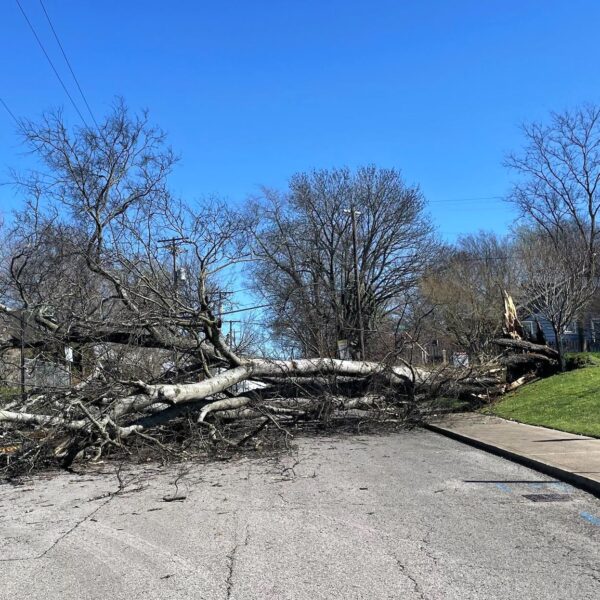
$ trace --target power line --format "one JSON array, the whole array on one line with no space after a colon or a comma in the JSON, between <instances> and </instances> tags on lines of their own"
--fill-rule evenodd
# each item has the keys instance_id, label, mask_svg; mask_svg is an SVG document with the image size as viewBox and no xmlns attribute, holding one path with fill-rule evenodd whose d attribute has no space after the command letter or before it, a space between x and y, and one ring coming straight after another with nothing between
<instances>
[{"instance_id":1,"label":"power line","mask_svg":"<svg viewBox=\"0 0 600 600\"><path fill-rule=\"evenodd\" d=\"M54 73L74 108L84 124L86 128L90 128L87 123L78 107L59 74L52 60L47 52L36 31L24 10L19 0L15 0L28 25L41 49L50 65Z\"/></svg>"},{"instance_id":2,"label":"power line","mask_svg":"<svg viewBox=\"0 0 600 600\"><path fill-rule=\"evenodd\" d=\"M19 127L20 125L19 121L16 117L7 104L1 96L0 98L0 102L4 107L7 112L12 118Z\"/></svg>"},{"instance_id":3,"label":"power line","mask_svg":"<svg viewBox=\"0 0 600 600\"><path fill-rule=\"evenodd\" d=\"M271 306L271 304L264 304L255 306L247 307L243 307L236 310L232 310L224 312L221 313L221 316L240 313L240 312L244 312L252 310L254 310Z\"/></svg>"},{"instance_id":4,"label":"power line","mask_svg":"<svg viewBox=\"0 0 600 600\"><path fill-rule=\"evenodd\" d=\"M506 197L502 196L481 196L483 197L461 198L448 199L434 200L429 200L428 203L441 204L459 203L468 202L478 202L486 200L502 200Z\"/></svg>"},{"instance_id":5,"label":"power line","mask_svg":"<svg viewBox=\"0 0 600 600\"><path fill-rule=\"evenodd\" d=\"M493 256L472 257L466 256L451 256L448 258L449 262L486 262L490 260L504 260L524 258L524 255L514 254L505 254L507 255Z\"/></svg>"},{"instance_id":6,"label":"power line","mask_svg":"<svg viewBox=\"0 0 600 600\"><path fill-rule=\"evenodd\" d=\"M480 257L458 256L451 257L450 260L453 263L485 262L494 260L506 260L524 258L524 255L514 254L509 254L505 255ZM268 294L259 291L254 287L248 287L229 291L226 293L235 295L240 293L251 292L267 298L277 295L276 293ZM308 289L323 285L320 281L316 283L312 283L294 284L287 292L292 292L298 289ZM351 287L342 287L340 288L335 288L335 291L348 291ZM251 310L254 308L261 308L266 305L260 305L262 306L244 308L241 310ZM438 269L447 269L448 265L436 267ZM324 288L329 291L331 288ZM231 314L230 312L222 314Z\"/></svg>"},{"instance_id":7,"label":"power line","mask_svg":"<svg viewBox=\"0 0 600 600\"><path fill-rule=\"evenodd\" d=\"M48 22L65 61L74 80L85 105L86 106L91 117L98 130L101 130L97 122L90 106L68 58L61 42L50 18L45 6L43 0L39 0L40 4Z\"/></svg>"}]
</instances>

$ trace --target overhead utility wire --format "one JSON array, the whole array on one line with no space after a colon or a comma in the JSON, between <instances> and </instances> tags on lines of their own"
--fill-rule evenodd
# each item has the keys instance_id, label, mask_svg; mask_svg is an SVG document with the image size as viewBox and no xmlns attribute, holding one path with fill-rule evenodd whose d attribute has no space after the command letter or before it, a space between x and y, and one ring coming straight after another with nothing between
<instances>
[{"instance_id":1,"label":"overhead utility wire","mask_svg":"<svg viewBox=\"0 0 600 600\"><path fill-rule=\"evenodd\" d=\"M450 203L473 202L477 202L485 200L501 200L506 197L497 195L495 196L478 197L464 198L444 199L436 200L429 200L428 203L436 203L443 204Z\"/></svg>"},{"instance_id":2,"label":"overhead utility wire","mask_svg":"<svg viewBox=\"0 0 600 600\"><path fill-rule=\"evenodd\" d=\"M41 49L50 65L54 73L77 113L86 127L86 128L90 128L82 114L59 74L52 60L47 52L36 31L24 10L19 0L15 0L28 25Z\"/></svg>"},{"instance_id":3,"label":"overhead utility wire","mask_svg":"<svg viewBox=\"0 0 600 600\"><path fill-rule=\"evenodd\" d=\"M44 4L43 0L39 0L40 4L57 43L60 49L64 59L75 82L85 105L92 119L98 130L100 129L92 110L89 104L77 77L73 69L61 42L51 20Z\"/></svg>"},{"instance_id":4,"label":"overhead utility wire","mask_svg":"<svg viewBox=\"0 0 600 600\"><path fill-rule=\"evenodd\" d=\"M12 118L19 127L20 125L19 121L16 117L7 104L1 96L0 98L0 102L4 107L7 112Z\"/></svg>"}]
</instances>

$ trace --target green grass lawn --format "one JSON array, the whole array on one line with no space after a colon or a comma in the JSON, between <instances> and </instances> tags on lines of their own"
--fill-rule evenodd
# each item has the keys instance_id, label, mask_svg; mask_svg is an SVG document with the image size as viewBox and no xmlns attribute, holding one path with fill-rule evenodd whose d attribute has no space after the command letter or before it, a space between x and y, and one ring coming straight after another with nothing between
<instances>
[{"instance_id":1,"label":"green grass lawn","mask_svg":"<svg viewBox=\"0 0 600 600\"><path fill-rule=\"evenodd\" d=\"M600 354L586 354L588 366L557 375L526 385L512 393L508 394L498 402L484 410L488 413L529 424L544 426L568 432L600 437ZM581 354L573 357L581 363Z\"/></svg>"},{"instance_id":2,"label":"green grass lawn","mask_svg":"<svg viewBox=\"0 0 600 600\"><path fill-rule=\"evenodd\" d=\"M4 387L0 386L0 402L6 402L12 399L20 393L18 389L14 388Z\"/></svg>"}]
</instances>

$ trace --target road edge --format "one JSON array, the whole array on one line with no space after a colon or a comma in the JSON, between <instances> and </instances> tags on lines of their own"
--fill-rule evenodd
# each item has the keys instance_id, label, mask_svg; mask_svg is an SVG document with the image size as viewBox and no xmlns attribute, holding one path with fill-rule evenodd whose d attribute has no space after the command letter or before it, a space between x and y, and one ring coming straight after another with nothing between
<instances>
[{"instance_id":1,"label":"road edge","mask_svg":"<svg viewBox=\"0 0 600 600\"><path fill-rule=\"evenodd\" d=\"M543 462L501 447L455 431L428 423L423 423L421 427L432 432L436 433L509 460L522 465L570 484L591 494L600 499L600 483L580 475L548 463Z\"/></svg>"}]
</instances>

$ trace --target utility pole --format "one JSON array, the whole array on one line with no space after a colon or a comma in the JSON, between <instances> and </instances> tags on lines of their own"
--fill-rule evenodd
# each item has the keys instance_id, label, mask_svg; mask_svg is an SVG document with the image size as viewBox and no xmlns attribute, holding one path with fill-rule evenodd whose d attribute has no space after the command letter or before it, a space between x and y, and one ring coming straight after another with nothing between
<instances>
[{"instance_id":1,"label":"utility pole","mask_svg":"<svg viewBox=\"0 0 600 600\"><path fill-rule=\"evenodd\" d=\"M178 290L178 281L179 279L177 271L177 255L183 251L178 247L182 244L189 243L191 241L184 237L171 237L173 238L159 239L158 242L171 253L172 263L173 291L174 301L173 311L175 312L177 308ZM173 367L176 374L178 370L178 356L177 349L173 348Z\"/></svg>"},{"instance_id":2,"label":"utility pole","mask_svg":"<svg viewBox=\"0 0 600 600\"><path fill-rule=\"evenodd\" d=\"M157 241L161 243L164 248L171 252L172 260L173 289L175 298L177 298L178 288L177 258L177 255L184 251L179 248L180 245L190 242L186 237L173 237L171 238L161 239Z\"/></svg>"},{"instance_id":3,"label":"utility pole","mask_svg":"<svg viewBox=\"0 0 600 600\"><path fill-rule=\"evenodd\" d=\"M219 320L223 319L222 318L223 306L223 298L224 292L222 291L218 291L217 294L218 299L217 306L217 312Z\"/></svg>"},{"instance_id":4,"label":"utility pole","mask_svg":"<svg viewBox=\"0 0 600 600\"><path fill-rule=\"evenodd\" d=\"M228 323L229 327L229 332L226 338L227 342L230 346L235 346L236 340L235 331L233 328L233 324L241 323L244 321L238 320L225 320L227 321L223 321L223 323Z\"/></svg>"},{"instance_id":5,"label":"utility pole","mask_svg":"<svg viewBox=\"0 0 600 600\"><path fill-rule=\"evenodd\" d=\"M355 209L353 204L350 210L351 216L353 239L354 269L355 274L356 296L356 303L358 316L359 330L359 337L361 356L362 361L366 359L365 352L364 327L362 309L361 289L359 277L358 254L358 248L356 218L357 214L360 215Z\"/></svg>"},{"instance_id":6,"label":"utility pole","mask_svg":"<svg viewBox=\"0 0 600 600\"><path fill-rule=\"evenodd\" d=\"M223 316L226 314L232 314L238 311L230 311L224 312L223 309L224 299L229 295L235 294L233 291L228 291L220 290L215 293L217 300L217 307L216 305L217 312L217 316L222 325L226 321L223 321Z\"/></svg>"},{"instance_id":7,"label":"utility pole","mask_svg":"<svg viewBox=\"0 0 600 600\"><path fill-rule=\"evenodd\" d=\"M20 320L20 378L21 396L23 403L26 399L26 380L25 357L25 313L24 309L21 309Z\"/></svg>"}]
</instances>

